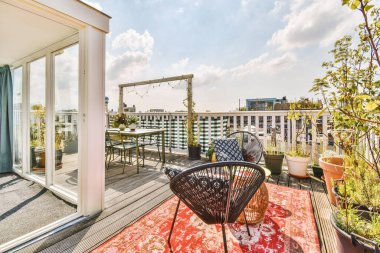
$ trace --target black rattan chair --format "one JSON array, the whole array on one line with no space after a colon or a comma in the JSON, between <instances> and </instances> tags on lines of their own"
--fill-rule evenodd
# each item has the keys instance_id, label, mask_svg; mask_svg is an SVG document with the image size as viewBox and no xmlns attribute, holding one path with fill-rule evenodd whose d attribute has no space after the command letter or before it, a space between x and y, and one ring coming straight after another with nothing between
<instances>
[{"instance_id":1,"label":"black rattan chair","mask_svg":"<svg viewBox=\"0 0 380 253\"><path fill-rule=\"evenodd\" d=\"M227 136L227 138L235 138L238 142L239 144L245 161L252 162L257 164L260 162L263 152L263 147L262 143L256 135L250 132L246 131L237 131Z\"/></svg>"},{"instance_id":2,"label":"black rattan chair","mask_svg":"<svg viewBox=\"0 0 380 253\"><path fill-rule=\"evenodd\" d=\"M170 232L168 242L171 250L170 240L174 226L180 203L183 202L201 219L207 224L222 224L223 239L225 252L227 252L227 244L224 224L230 223L234 223L263 182L265 178L265 172L261 167L253 163L238 161L227 161L201 165L187 170L182 171L173 177L170 182L170 188L179 199ZM248 225L246 222L248 235L250 235Z\"/></svg>"}]
</instances>

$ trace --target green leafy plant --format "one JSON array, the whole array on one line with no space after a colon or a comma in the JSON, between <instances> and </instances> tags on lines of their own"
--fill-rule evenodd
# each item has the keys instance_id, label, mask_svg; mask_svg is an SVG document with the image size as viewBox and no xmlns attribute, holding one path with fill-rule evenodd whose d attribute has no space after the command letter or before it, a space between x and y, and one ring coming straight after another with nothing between
<instances>
[{"instance_id":1,"label":"green leafy plant","mask_svg":"<svg viewBox=\"0 0 380 253\"><path fill-rule=\"evenodd\" d=\"M128 125L134 124L138 124L139 120L139 119L138 117L134 115L131 115L127 117L126 122Z\"/></svg>"},{"instance_id":2,"label":"green leafy plant","mask_svg":"<svg viewBox=\"0 0 380 253\"><path fill-rule=\"evenodd\" d=\"M355 233L362 236L366 238L374 241L380 245L380 214L376 213L372 213L369 219L364 218L360 215L360 211L350 208L346 211L342 209L338 211L335 217L337 226L341 229L349 233Z\"/></svg>"},{"instance_id":3,"label":"green leafy plant","mask_svg":"<svg viewBox=\"0 0 380 253\"><path fill-rule=\"evenodd\" d=\"M265 152L266 154L273 155L280 155L284 153L282 150L282 148L278 145L276 145L272 143L271 143L269 144L265 147L264 153Z\"/></svg>"},{"instance_id":4,"label":"green leafy plant","mask_svg":"<svg viewBox=\"0 0 380 253\"><path fill-rule=\"evenodd\" d=\"M325 108L331 114L334 130L334 144L341 148L345 156L344 163L344 183L338 186L338 192L343 196L346 204L341 207L336 218L336 222L339 227L349 233L354 232L380 244L380 214L373 212L370 220L364 219L359 212L355 210L352 204L364 205L371 210L379 207L380 199L380 152L378 143L373 136L380 136L380 81L378 76L380 64L379 44L380 38L380 8L375 6L373 0L342 0L342 4L361 14L362 22L356 29L357 33L355 37L345 36L336 42L331 52L332 60L324 62L322 66L325 70L325 76L315 79L311 91L322 95Z\"/></svg>"},{"instance_id":5,"label":"green leafy plant","mask_svg":"<svg viewBox=\"0 0 380 253\"><path fill-rule=\"evenodd\" d=\"M206 155L211 161L212 156L214 153L214 147L212 143L210 143L208 147L208 149L206 153Z\"/></svg>"},{"instance_id":6,"label":"green leafy plant","mask_svg":"<svg viewBox=\"0 0 380 253\"><path fill-rule=\"evenodd\" d=\"M30 130L30 134L31 146L33 147L44 148L45 144L45 128L46 130L45 124L45 120L46 110L44 106L40 104L34 104L36 105L32 105L31 110L32 110L33 122L31 125Z\"/></svg>"},{"instance_id":7,"label":"green leafy plant","mask_svg":"<svg viewBox=\"0 0 380 253\"><path fill-rule=\"evenodd\" d=\"M308 157L310 156L310 152L306 150L306 147L302 147L301 145L294 145L296 146L292 146L286 151L286 155L290 156L291 157Z\"/></svg>"},{"instance_id":8,"label":"green leafy plant","mask_svg":"<svg viewBox=\"0 0 380 253\"><path fill-rule=\"evenodd\" d=\"M372 210L378 210L380 207L380 178L378 178L376 172L368 167L368 163L364 160L346 156L345 161L344 183L338 183L338 192L341 196L345 196L347 198L346 202L365 206Z\"/></svg>"}]
</instances>

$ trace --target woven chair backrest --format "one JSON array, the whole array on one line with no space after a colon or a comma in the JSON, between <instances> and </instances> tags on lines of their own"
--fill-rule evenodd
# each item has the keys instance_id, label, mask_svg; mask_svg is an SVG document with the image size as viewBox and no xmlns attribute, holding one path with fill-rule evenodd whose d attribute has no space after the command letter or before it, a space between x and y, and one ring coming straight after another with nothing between
<instances>
[{"instance_id":1,"label":"woven chair backrest","mask_svg":"<svg viewBox=\"0 0 380 253\"><path fill-rule=\"evenodd\" d=\"M170 183L171 190L200 218L207 224L212 224L231 223L235 222L238 217L265 179L265 171L259 166L252 163L237 161L231 161L227 162L218 162L201 165L184 171L173 178Z\"/></svg>"}]
</instances>

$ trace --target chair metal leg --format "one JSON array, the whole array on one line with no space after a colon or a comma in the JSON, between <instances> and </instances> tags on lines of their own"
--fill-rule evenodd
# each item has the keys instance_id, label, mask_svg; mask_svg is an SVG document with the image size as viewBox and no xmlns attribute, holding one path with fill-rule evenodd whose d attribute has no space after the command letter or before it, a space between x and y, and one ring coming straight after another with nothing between
<instances>
[{"instance_id":1,"label":"chair metal leg","mask_svg":"<svg viewBox=\"0 0 380 253\"><path fill-rule=\"evenodd\" d=\"M178 202L174 216L173 221L171 227L171 228L168 239L168 244L171 251L172 249L171 245L170 240L174 226L177 215L179 208L180 204L180 200L178 200Z\"/></svg>"},{"instance_id":2,"label":"chair metal leg","mask_svg":"<svg viewBox=\"0 0 380 253\"><path fill-rule=\"evenodd\" d=\"M225 230L224 223L221 224L222 226L223 240L224 244L224 252L227 253L228 253L227 243Z\"/></svg>"},{"instance_id":3,"label":"chair metal leg","mask_svg":"<svg viewBox=\"0 0 380 253\"><path fill-rule=\"evenodd\" d=\"M142 146L142 167L145 167L145 146L146 145Z\"/></svg>"},{"instance_id":4,"label":"chair metal leg","mask_svg":"<svg viewBox=\"0 0 380 253\"><path fill-rule=\"evenodd\" d=\"M244 210L243 209L244 218L247 230L249 236L251 237L250 231L249 228L246 217L246 214Z\"/></svg>"},{"instance_id":5,"label":"chair metal leg","mask_svg":"<svg viewBox=\"0 0 380 253\"><path fill-rule=\"evenodd\" d=\"M123 150L124 161L123 162L123 175L125 171L126 159L126 150Z\"/></svg>"},{"instance_id":6,"label":"chair metal leg","mask_svg":"<svg viewBox=\"0 0 380 253\"><path fill-rule=\"evenodd\" d=\"M160 149L157 141L157 147L159 159L160 162L161 160L161 154Z\"/></svg>"}]
</instances>

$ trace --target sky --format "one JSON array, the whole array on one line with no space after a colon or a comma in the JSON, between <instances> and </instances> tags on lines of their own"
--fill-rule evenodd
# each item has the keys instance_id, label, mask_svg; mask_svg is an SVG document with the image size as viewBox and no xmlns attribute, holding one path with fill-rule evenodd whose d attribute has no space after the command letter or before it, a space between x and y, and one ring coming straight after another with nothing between
<instances>
[{"instance_id":1,"label":"sky","mask_svg":"<svg viewBox=\"0 0 380 253\"><path fill-rule=\"evenodd\" d=\"M312 85L314 79L323 75L322 62L330 58L328 53L332 48L336 40L347 34L352 34L354 28L360 21L359 14L341 6L341 0L179 0L94 0L85 2L112 16L110 23L110 32L107 36L106 63L106 94L110 99L110 108L117 109L118 103L118 84L186 74L194 73L193 90L196 111L232 111L238 107L239 99L245 104L245 99L268 97L287 97L290 101L302 97L313 98L314 94L308 92ZM124 102L129 106L136 105L138 111L145 111L151 108L161 108L169 111L184 110L183 101L186 96L186 82L176 82L175 83L141 87L125 90Z\"/></svg>"}]
</instances>

